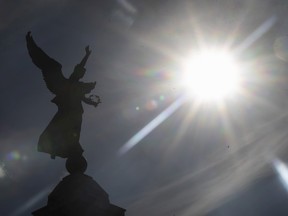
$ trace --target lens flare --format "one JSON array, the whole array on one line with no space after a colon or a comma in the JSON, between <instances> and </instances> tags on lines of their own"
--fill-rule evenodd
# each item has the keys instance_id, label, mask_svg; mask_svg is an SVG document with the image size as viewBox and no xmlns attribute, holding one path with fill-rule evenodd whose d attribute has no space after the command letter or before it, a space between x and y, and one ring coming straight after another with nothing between
<instances>
[{"instance_id":1,"label":"lens flare","mask_svg":"<svg viewBox=\"0 0 288 216\"><path fill-rule=\"evenodd\" d=\"M273 162L274 167L278 174L279 174L281 182L283 183L283 185L288 192L288 170L287 166L284 162L279 159L276 158Z\"/></svg>"},{"instance_id":2,"label":"lens flare","mask_svg":"<svg viewBox=\"0 0 288 216\"><path fill-rule=\"evenodd\" d=\"M20 160L21 158L21 156L19 152L17 151L13 151L9 153L8 152L7 159L8 160L10 161L15 160Z\"/></svg>"}]
</instances>

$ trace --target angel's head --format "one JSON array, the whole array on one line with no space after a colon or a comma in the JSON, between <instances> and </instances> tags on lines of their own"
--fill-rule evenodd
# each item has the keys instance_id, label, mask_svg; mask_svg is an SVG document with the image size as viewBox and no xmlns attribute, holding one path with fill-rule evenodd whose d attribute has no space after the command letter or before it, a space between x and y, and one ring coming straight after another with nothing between
<instances>
[{"instance_id":1,"label":"angel's head","mask_svg":"<svg viewBox=\"0 0 288 216\"><path fill-rule=\"evenodd\" d=\"M79 64L77 64L74 68L74 70L69 79L72 80L78 81L79 80L82 78L83 78L84 74L85 74L86 70L84 67Z\"/></svg>"}]
</instances>

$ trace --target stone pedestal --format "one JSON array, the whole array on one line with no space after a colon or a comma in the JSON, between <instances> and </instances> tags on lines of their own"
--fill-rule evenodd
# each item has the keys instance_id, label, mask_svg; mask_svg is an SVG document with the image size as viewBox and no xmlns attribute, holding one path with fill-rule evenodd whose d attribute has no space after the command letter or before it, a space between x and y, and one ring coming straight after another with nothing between
<instances>
[{"instance_id":1,"label":"stone pedestal","mask_svg":"<svg viewBox=\"0 0 288 216\"><path fill-rule=\"evenodd\" d=\"M101 186L96 183L90 176L80 173L75 173L77 174L72 174L65 177L63 179L55 188L48 197L48 205L37 210L32 213L35 216L124 216L125 209L118 207L114 205L110 204L108 195Z\"/></svg>"},{"instance_id":2,"label":"stone pedestal","mask_svg":"<svg viewBox=\"0 0 288 216\"><path fill-rule=\"evenodd\" d=\"M87 163L85 169L80 166L76 169L75 163L70 163L66 163L67 170L71 172L70 164L73 164L74 169L73 169L71 174L65 177L61 181L50 194L48 197L48 201L47 205L31 213L35 216L125 216L125 209L121 208L110 203L108 194L105 191L93 178L83 173L87 166Z\"/></svg>"}]
</instances>

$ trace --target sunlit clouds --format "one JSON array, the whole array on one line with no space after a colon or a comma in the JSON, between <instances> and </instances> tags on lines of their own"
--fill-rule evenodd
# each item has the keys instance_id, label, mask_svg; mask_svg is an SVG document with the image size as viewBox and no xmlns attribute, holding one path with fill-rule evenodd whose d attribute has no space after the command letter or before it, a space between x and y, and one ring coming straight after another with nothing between
<instances>
[{"instance_id":1,"label":"sunlit clouds","mask_svg":"<svg viewBox=\"0 0 288 216\"><path fill-rule=\"evenodd\" d=\"M277 57L282 60L287 62L288 60L288 38L287 36L284 36L277 38L274 43L274 51Z\"/></svg>"},{"instance_id":2,"label":"sunlit clouds","mask_svg":"<svg viewBox=\"0 0 288 216\"><path fill-rule=\"evenodd\" d=\"M228 116L229 110L229 100L234 101L252 100L257 101L265 101L261 96L259 97L247 89L245 85L250 82L251 77L256 79L261 83L261 77L255 77L255 71L246 72L248 63L257 68L258 65L255 66L258 56L248 62L240 61L239 57L251 47L255 42L269 31L277 21L276 17L272 16L259 25L256 29L246 36L237 46L232 47L228 44L236 38L230 38L227 35L227 43L210 44L201 37L202 33L196 36L196 44L192 45L186 44L186 55L182 53L178 55L171 50L167 52L167 56L175 64L169 68L168 66L158 70L142 70L141 75L160 80L159 85L149 91L160 94L169 88L173 88L177 89L177 95L174 100L180 97L185 98L177 108L181 107L188 98L193 107L191 113L183 115L183 124L179 127L180 129L175 136L181 139L180 134L184 135L184 133L189 131L188 127L194 116L201 112L201 109L206 106L207 102L210 104L210 108L214 107L214 110L219 113L220 118L225 124L224 130L227 135L227 140L232 141L234 136L233 127ZM122 153L126 152L136 145L155 128L161 124L153 125L153 129L149 129L150 132L144 135L140 135L151 123L165 112L165 109L154 119L144 127L124 144L120 151ZM151 110L157 108L157 102L152 99L146 106L146 110ZM161 52L165 55L167 49L162 48ZM136 106L136 111L140 111L142 107ZM169 117L167 114L161 123ZM171 61L166 63L171 66ZM159 44L158 48L163 46ZM123 148L127 149L124 152ZM230 34L234 37L236 35Z\"/></svg>"},{"instance_id":3,"label":"sunlit clouds","mask_svg":"<svg viewBox=\"0 0 288 216\"><path fill-rule=\"evenodd\" d=\"M186 172L181 178L177 178L159 188L152 188L150 192L144 193L131 207L133 213L142 212L143 215L167 215L174 209L188 209L182 214L176 211L180 215L204 215L209 207L218 205L230 194L241 189L254 179L263 174L268 163L267 156L273 152L277 152L284 143L287 128L277 121L270 121L276 119L284 109L275 109L278 105L269 100L271 92L268 87L275 80L270 79L274 69L271 63L275 60L274 56L268 56L256 42L264 36L273 27L277 20L275 16L268 16L251 31L230 47L227 43L210 44L201 38L201 34L195 39L198 46L187 43L186 46L188 55L182 53L176 58L171 58L179 67L171 67L170 70L162 69L156 71L148 69L142 71L141 76L157 80L159 84L147 90L151 97L149 104L150 109L146 106L135 106L137 111L149 111L157 109L157 101L154 94L167 93L167 88L172 86L176 88L178 97L174 97L171 103L157 110L159 114L127 140L117 152L123 157L127 152L127 158L133 154L132 149L140 154L150 150L152 155L155 148L163 150L158 156L162 162L158 167L159 177L152 176L155 181L162 178L164 168L176 171L177 163L182 168L191 161L191 169L187 168ZM185 160L183 155L177 159L173 158L181 149L191 155L191 160ZM167 134L162 137L165 132L163 128L171 129L170 139L166 139ZM203 155L204 159L199 156L198 160L193 158L195 151ZM234 41L237 39L229 36L237 37L237 35L227 35L227 41ZM222 138L220 142L212 136L214 131ZM167 54L167 58L178 55L171 50ZM200 172L194 166L194 161L202 168ZM280 53L286 49L279 50L280 41L277 48ZM165 197L165 205L160 201ZM277 165L281 169L283 174L284 167ZM150 133L158 127L154 134ZM158 131L159 138L155 135ZM259 50L255 50L254 44ZM162 49L163 55L166 49ZM162 142L168 142L164 146ZM161 42L157 47L161 47ZM167 65L171 63L167 60ZM197 136L201 137L197 141ZM166 208L167 204L171 208ZM176 119L177 123L172 121ZM265 129L269 125L269 129Z\"/></svg>"},{"instance_id":4,"label":"sunlit clouds","mask_svg":"<svg viewBox=\"0 0 288 216\"><path fill-rule=\"evenodd\" d=\"M118 3L118 7L112 11L111 17L112 19L113 20L119 24L121 24L122 28L124 26L130 27L134 24L135 20L136 15L137 17L138 12L137 8L128 1L126 0L117 0L116 2Z\"/></svg>"}]
</instances>

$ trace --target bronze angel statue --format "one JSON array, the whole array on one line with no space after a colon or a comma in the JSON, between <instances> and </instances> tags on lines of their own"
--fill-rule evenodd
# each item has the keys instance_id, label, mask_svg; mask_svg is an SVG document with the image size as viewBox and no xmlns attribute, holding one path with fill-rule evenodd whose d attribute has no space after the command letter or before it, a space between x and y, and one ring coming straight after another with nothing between
<instances>
[{"instance_id":1,"label":"bronze angel statue","mask_svg":"<svg viewBox=\"0 0 288 216\"><path fill-rule=\"evenodd\" d=\"M88 45L85 49L86 54L80 63L76 65L73 72L68 79L63 75L61 64L47 55L42 49L37 46L29 31L26 36L27 47L30 56L33 62L42 72L46 85L51 92L56 95L51 101L57 105L58 111L40 136L38 143L38 151L42 152L49 153L53 159L57 156L64 158L67 158L75 156L82 156L83 150L79 142L81 129L83 109L82 102L91 105L96 106L101 102L99 96L94 95L86 96L88 94L94 89L96 82L92 82L86 83L79 81L84 75L86 71L85 65L91 52Z\"/></svg>"}]
</instances>

